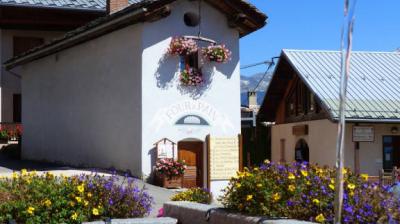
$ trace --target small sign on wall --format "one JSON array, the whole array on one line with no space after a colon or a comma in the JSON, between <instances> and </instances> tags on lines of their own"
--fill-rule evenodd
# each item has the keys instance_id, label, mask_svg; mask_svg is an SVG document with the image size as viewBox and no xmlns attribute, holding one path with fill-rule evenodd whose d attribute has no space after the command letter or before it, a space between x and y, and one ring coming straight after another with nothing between
<instances>
[{"instance_id":1,"label":"small sign on wall","mask_svg":"<svg viewBox=\"0 0 400 224\"><path fill-rule=\"evenodd\" d=\"M230 138L223 138L209 137L209 176L210 180L228 180L232 177L235 176L237 171L239 171L239 138L237 136Z\"/></svg>"},{"instance_id":2,"label":"small sign on wall","mask_svg":"<svg viewBox=\"0 0 400 224\"><path fill-rule=\"evenodd\" d=\"M293 126L292 130L292 134L296 136L303 136L308 135L308 131L309 131L308 125L296 125L298 126Z\"/></svg>"},{"instance_id":3,"label":"small sign on wall","mask_svg":"<svg viewBox=\"0 0 400 224\"><path fill-rule=\"evenodd\" d=\"M374 130L375 129L371 126L353 126L353 130L352 135L353 142L374 142L375 135Z\"/></svg>"},{"instance_id":4,"label":"small sign on wall","mask_svg":"<svg viewBox=\"0 0 400 224\"><path fill-rule=\"evenodd\" d=\"M157 151L157 159L176 159L176 143L166 138L165 138L155 143Z\"/></svg>"}]
</instances>

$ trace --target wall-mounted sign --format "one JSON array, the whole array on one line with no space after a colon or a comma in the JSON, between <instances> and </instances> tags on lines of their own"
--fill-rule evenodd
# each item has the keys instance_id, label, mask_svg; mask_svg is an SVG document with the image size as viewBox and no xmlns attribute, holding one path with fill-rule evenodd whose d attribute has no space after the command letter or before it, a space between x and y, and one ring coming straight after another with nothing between
<instances>
[{"instance_id":1,"label":"wall-mounted sign","mask_svg":"<svg viewBox=\"0 0 400 224\"><path fill-rule=\"evenodd\" d=\"M203 118L197 115L186 115L182 117L174 124L179 125L187 125L204 126L209 126L209 123Z\"/></svg>"},{"instance_id":2,"label":"wall-mounted sign","mask_svg":"<svg viewBox=\"0 0 400 224\"><path fill-rule=\"evenodd\" d=\"M308 125L296 125L298 126L293 126L292 130L292 134L296 136L301 136L308 135Z\"/></svg>"},{"instance_id":3,"label":"wall-mounted sign","mask_svg":"<svg viewBox=\"0 0 400 224\"><path fill-rule=\"evenodd\" d=\"M370 126L353 126L353 130L352 135L353 142L373 142L375 137L374 128Z\"/></svg>"},{"instance_id":4,"label":"wall-mounted sign","mask_svg":"<svg viewBox=\"0 0 400 224\"><path fill-rule=\"evenodd\" d=\"M209 141L209 180L228 180L232 177L235 176L237 171L239 171L239 140L237 136L236 137L226 138L220 138L210 137Z\"/></svg>"},{"instance_id":5,"label":"wall-mounted sign","mask_svg":"<svg viewBox=\"0 0 400 224\"><path fill-rule=\"evenodd\" d=\"M165 138L155 143L155 144L157 152L157 159L176 159L177 155L176 148L176 143L166 138Z\"/></svg>"}]
</instances>

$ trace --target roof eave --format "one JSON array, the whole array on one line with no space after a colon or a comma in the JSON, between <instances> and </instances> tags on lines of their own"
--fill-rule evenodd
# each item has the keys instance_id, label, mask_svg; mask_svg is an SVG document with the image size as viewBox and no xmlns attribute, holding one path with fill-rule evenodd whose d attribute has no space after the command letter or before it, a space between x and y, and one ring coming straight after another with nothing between
<instances>
[{"instance_id":1,"label":"roof eave","mask_svg":"<svg viewBox=\"0 0 400 224\"><path fill-rule=\"evenodd\" d=\"M360 118L346 118L346 122L353 123L384 123L389 124L400 123L400 119L375 119L371 118L366 119ZM335 122L338 122L338 118L335 118L331 121Z\"/></svg>"},{"instance_id":2,"label":"roof eave","mask_svg":"<svg viewBox=\"0 0 400 224\"><path fill-rule=\"evenodd\" d=\"M9 3L0 3L0 6L3 7L7 7L26 8L32 8L54 10L60 10L73 11L92 12L105 13L106 11L105 9L93 8L68 7L52 6L34 5L21 4Z\"/></svg>"}]
</instances>

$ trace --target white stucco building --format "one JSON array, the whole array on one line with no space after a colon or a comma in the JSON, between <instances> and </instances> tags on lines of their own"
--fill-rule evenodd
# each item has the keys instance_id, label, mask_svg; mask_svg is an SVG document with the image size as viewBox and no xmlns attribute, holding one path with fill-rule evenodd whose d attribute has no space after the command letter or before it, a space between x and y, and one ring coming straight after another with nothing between
<instances>
[{"instance_id":1,"label":"white stucco building","mask_svg":"<svg viewBox=\"0 0 400 224\"><path fill-rule=\"evenodd\" d=\"M276 122L272 127L271 146L272 160L278 162L306 161L334 167L336 159L336 142L338 130L337 122L338 118L340 62L340 52L334 51L283 50L259 114L259 119L263 121ZM377 176L380 170L390 170L395 166L400 167L400 109L400 92L398 88L400 84L400 52L352 52L350 75L348 86L348 95L346 115L347 121L345 144L345 165L361 173Z\"/></svg>"},{"instance_id":2,"label":"white stucco building","mask_svg":"<svg viewBox=\"0 0 400 224\"><path fill-rule=\"evenodd\" d=\"M2 63L19 54L32 48L47 42L66 33L68 31L78 27L98 17L105 15L105 2L99 5L98 2L90 2L85 0L75 1L65 1L55 4L50 1L22 1L0 0L0 60ZM3 68L0 71L0 121L2 125L21 122L21 80L16 69L13 73Z\"/></svg>"},{"instance_id":3,"label":"white stucco building","mask_svg":"<svg viewBox=\"0 0 400 224\"><path fill-rule=\"evenodd\" d=\"M239 38L265 26L266 16L247 2L242 0L226 1L212 1L161 0L157 1L139 1L120 11L116 12L69 33L65 36L26 54L20 55L5 63L6 68L12 71L17 71L22 78L22 120L24 127L22 147L22 157L28 159L52 161L81 166L111 168L130 171L134 176L150 177L155 161L156 152L154 144L161 139L168 138L177 144L179 157L189 161L192 171L188 177L187 185L208 186L216 192L223 187L227 180L209 181L208 176L209 168L206 139L208 135L221 138L236 137L240 134L240 81ZM200 86L185 86L180 83L178 77L182 69L182 63L186 63L184 58L167 54L171 39L177 36L199 36L227 45L232 53L232 59L226 63L221 64L205 61L199 62L204 81ZM211 44L206 41L198 41L199 46Z\"/></svg>"}]
</instances>

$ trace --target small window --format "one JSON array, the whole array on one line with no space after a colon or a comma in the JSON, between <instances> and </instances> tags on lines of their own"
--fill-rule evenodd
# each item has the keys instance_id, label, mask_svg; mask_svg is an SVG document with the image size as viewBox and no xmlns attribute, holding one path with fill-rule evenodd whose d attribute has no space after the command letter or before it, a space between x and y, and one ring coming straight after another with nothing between
<instances>
[{"instance_id":1,"label":"small window","mask_svg":"<svg viewBox=\"0 0 400 224\"><path fill-rule=\"evenodd\" d=\"M43 44L44 43L44 39L43 38L33 37L13 37L13 55L16 56L21 54L33 48Z\"/></svg>"}]
</instances>

